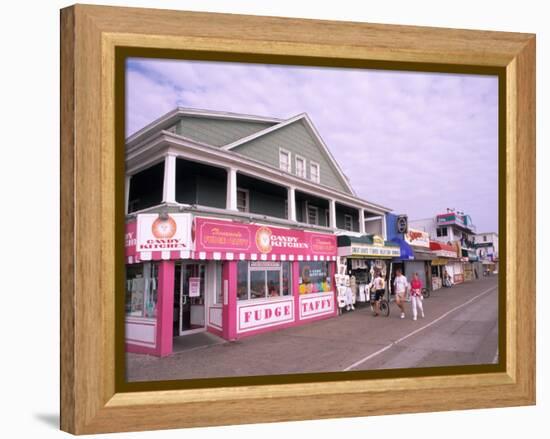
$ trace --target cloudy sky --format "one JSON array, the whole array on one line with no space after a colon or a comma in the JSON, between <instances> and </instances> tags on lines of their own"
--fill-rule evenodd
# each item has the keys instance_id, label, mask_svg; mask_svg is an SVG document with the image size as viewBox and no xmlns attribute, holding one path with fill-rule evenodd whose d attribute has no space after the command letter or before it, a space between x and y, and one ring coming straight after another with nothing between
<instances>
[{"instance_id":1,"label":"cloudy sky","mask_svg":"<svg viewBox=\"0 0 550 439\"><path fill-rule=\"evenodd\" d=\"M127 135L132 133L177 106L251 114L286 119L303 112L308 114L360 197L393 209L395 213L407 213L411 219L426 218L442 212L449 207L469 213L479 232L498 231L498 77L489 76L382 71L354 69L301 67L234 63L132 59L127 62Z\"/></svg>"}]
</instances>

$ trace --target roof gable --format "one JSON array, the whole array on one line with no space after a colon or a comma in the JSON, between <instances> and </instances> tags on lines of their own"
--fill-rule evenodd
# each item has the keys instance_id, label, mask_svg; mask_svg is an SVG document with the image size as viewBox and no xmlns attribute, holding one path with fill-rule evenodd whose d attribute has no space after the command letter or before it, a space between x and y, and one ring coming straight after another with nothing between
<instances>
[{"instance_id":1,"label":"roof gable","mask_svg":"<svg viewBox=\"0 0 550 439\"><path fill-rule=\"evenodd\" d=\"M320 165L321 171L321 183L342 191L355 195L354 190L339 165L322 139L307 114L303 113L231 143L221 147L223 149L246 155L278 167L278 161L279 147L292 152L292 163L295 159L295 155L299 155Z\"/></svg>"}]
</instances>

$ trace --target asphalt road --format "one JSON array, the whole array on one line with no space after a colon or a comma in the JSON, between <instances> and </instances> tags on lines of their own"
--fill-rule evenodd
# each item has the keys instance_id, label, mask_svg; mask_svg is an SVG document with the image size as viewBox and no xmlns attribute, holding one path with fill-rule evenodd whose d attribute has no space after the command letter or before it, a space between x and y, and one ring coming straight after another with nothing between
<instances>
[{"instance_id":1,"label":"asphalt road","mask_svg":"<svg viewBox=\"0 0 550 439\"><path fill-rule=\"evenodd\" d=\"M145 355L127 354L127 381L146 381L235 376L244 376L358 370L406 368L454 365L489 364L498 361L498 307L497 278L482 279L435 291L430 298L424 300L425 318L413 322L409 304L406 305L407 317L400 320L398 308L392 303L390 317L372 317L370 309L364 308L329 319L252 337L234 342L226 342L219 340L162 358Z\"/></svg>"}]
</instances>

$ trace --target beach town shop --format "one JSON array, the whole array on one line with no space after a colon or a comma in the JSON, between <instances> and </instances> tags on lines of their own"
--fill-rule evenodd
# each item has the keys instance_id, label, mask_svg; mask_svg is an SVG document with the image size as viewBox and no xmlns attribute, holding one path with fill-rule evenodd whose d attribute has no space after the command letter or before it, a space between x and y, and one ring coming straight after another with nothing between
<instances>
[{"instance_id":1,"label":"beach town shop","mask_svg":"<svg viewBox=\"0 0 550 439\"><path fill-rule=\"evenodd\" d=\"M331 317L337 315L333 283L337 253L336 235L230 220L194 216L188 213L174 214L140 214L126 225L126 351L164 356L172 353L173 337L208 331L227 340L233 340L260 333Z\"/></svg>"},{"instance_id":2,"label":"beach town shop","mask_svg":"<svg viewBox=\"0 0 550 439\"><path fill-rule=\"evenodd\" d=\"M373 277L376 271L380 272L382 276L388 278L391 270L390 261L401 253L398 245L392 242L385 241L382 236L376 235L366 235L356 236L342 235L338 237L338 254L341 258L342 262L346 265L346 273L353 277L359 299L359 301L367 301L370 299L364 295L366 286L373 281Z\"/></svg>"}]
</instances>

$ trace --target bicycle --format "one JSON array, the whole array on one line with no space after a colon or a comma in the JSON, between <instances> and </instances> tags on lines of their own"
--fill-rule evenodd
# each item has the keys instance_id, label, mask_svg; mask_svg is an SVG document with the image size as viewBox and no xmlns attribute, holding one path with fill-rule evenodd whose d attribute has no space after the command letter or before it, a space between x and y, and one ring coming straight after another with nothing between
<instances>
[{"instance_id":1,"label":"bicycle","mask_svg":"<svg viewBox=\"0 0 550 439\"><path fill-rule=\"evenodd\" d=\"M380 314L386 317L388 317L390 313L390 308L389 301L383 296L378 300L379 306L379 310ZM372 312L375 313L375 309L374 305L375 301L375 293L373 292L370 297L370 307Z\"/></svg>"}]
</instances>

